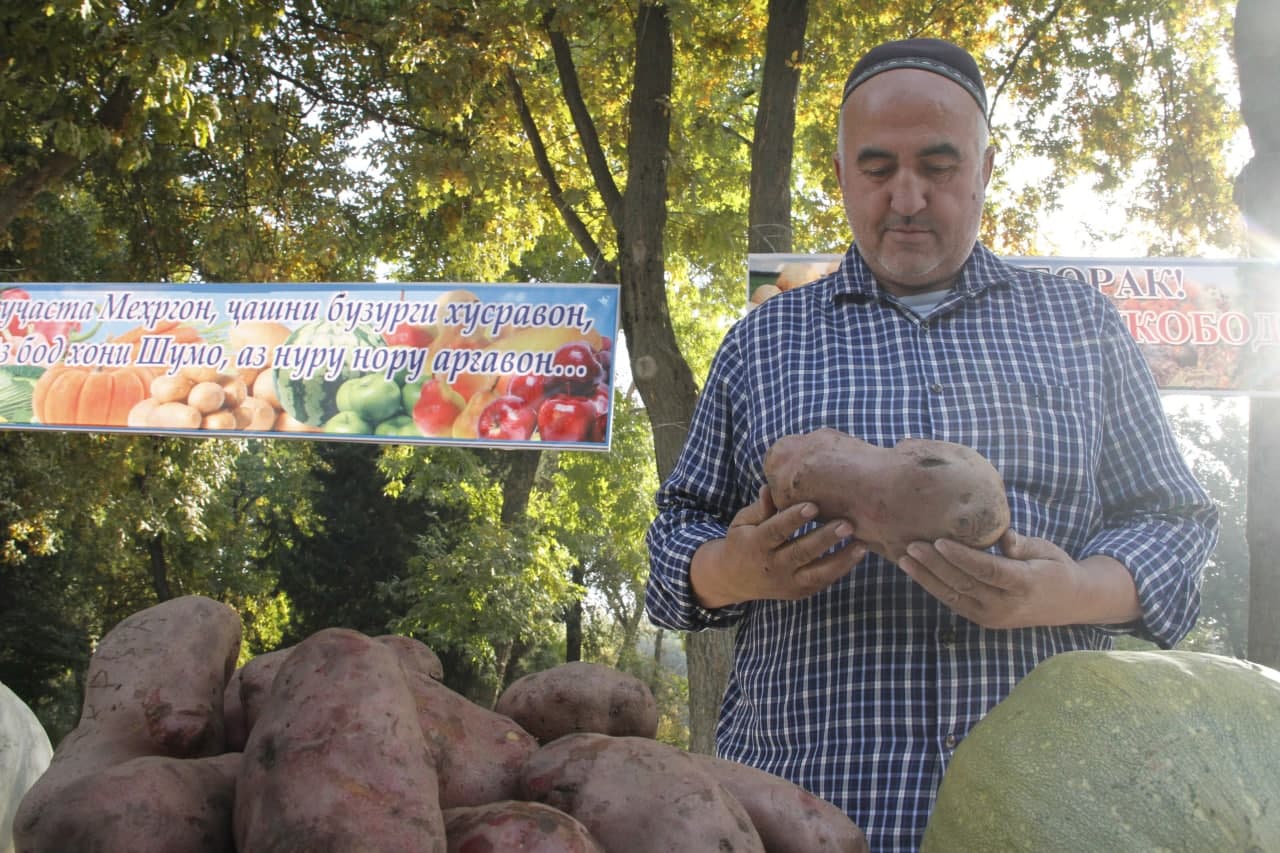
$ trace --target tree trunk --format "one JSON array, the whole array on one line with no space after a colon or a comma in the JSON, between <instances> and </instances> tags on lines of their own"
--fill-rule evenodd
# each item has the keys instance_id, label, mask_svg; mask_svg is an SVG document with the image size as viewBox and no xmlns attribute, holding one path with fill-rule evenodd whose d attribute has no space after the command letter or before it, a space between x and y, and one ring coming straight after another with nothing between
<instances>
[{"instance_id":1,"label":"tree trunk","mask_svg":"<svg viewBox=\"0 0 1280 853\"><path fill-rule=\"evenodd\" d=\"M796 101L804 52L804 40L807 24L808 0L770 0L761 92L754 127L751 162L748 252L792 252L791 193Z\"/></svg>"},{"instance_id":2,"label":"tree trunk","mask_svg":"<svg viewBox=\"0 0 1280 853\"><path fill-rule=\"evenodd\" d=\"M501 451L501 461L505 463L506 472L502 479L502 490L503 494L500 518L503 525L509 527L525 521L530 495L535 482L542 453L536 450L518 450L516 451Z\"/></svg>"},{"instance_id":3,"label":"tree trunk","mask_svg":"<svg viewBox=\"0 0 1280 853\"><path fill-rule=\"evenodd\" d=\"M1249 226L1251 244L1263 255L1274 256L1280 235L1280 89L1275 85L1280 76L1280 19L1273 0L1239 0L1236 11L1234 45L1239 77L1242 115L1250 134L1254 156L1236 180L1235 198ZM1280 501L1280 399L1256 398L1251 399L1246 532L1250 557L1248 655L1251 660L1272 667L1280 666L1280 535L1275 522ZM1251 282L1257 294L1279 302L1273 281ZM1263 310L1276 310L1277 304L1262 306Z\"/></svg>"},{"instance_id":4,"label":"tree trunk","mask_svg":"<svg viewBox=\"0 0 1280 853\"><path fill-rule=\"evenodd\" d=\"M667 210L667 173L673 69L673 43L667 8L662 3L642 2L635 22L636 48L635 74L629 113L628 176L619 228L619 270L621 281L621 324L631 359L632 372L652 426L659 477L664 477L672 470L685 439L696 400L697 389L691 371L678 346L671 321L666 292L663 244ZM725 675L724 656L715 650L728 639L720 632L705 632L690 636L689 670L691 750L711 753Z\"/></svg>"},{"instance_id":5,"label":"tree trunk","mask_svg":"<svg viewBox=\"0 0 1280 853\"><path fill-rule=\"evenodd\" d=\"M667 209L667 186L674 52L668 8L661 1L641 0L635 20L635 67L629 114L627 185L619 197L584 103L569 49L553 14L543 19L555 54L563 92L598 189L613 219L618 241L617 281L621 282L620 327L627 344L633 378L652 426L658 477L669 475L683 446L697 398L697 384L676 340L667 300L663 246ZM786 243L770 242L767 247L790 246L790 153L794 124L795 90L807 5L792 0L771 3L765 77L757 133L768 138L753 155L767 200L752 217L781 227ZM710 753L714 748L714 731L731 661L732 635L719 631L694 634L688 638L691 750ZM593 263L597 276L610 271L580 220L560 196L559 186L514 74L509 77L513 98L549 190L570 230Z\"/></svg>"},{"instance_id":6,"label":"tree trunk","mask_svg":"<svg viewBox=\"0 0 1280 853\"><path fill-rule=\"evenodd\" d=\"M748 251L785 252L792 251L791 192L796 101L807 20L807 0L770 0L760 102L754 127L750 185ZM732 667L734 632L710 631L690 635L685 647L689 670L690 750L714 754L716 725L726 683Z\"/></svg>"},{"instance_id":7,"label":"tree trunk","mask_svg":"<svg viewBox=\"0 0 1280 853\"><path fill-rule=\"evenodd\" d=\"M582 661L583 622L584 610L582 598L577 598L567 609L565 619L566 642L565 657L565 662ZM582 561L577 561L571 571L571 578L574 585L582 586L585 582L585 571Z\"/></svg>"},{"instance_id":8,"label":"tree trunk","mask_svg":"<svg viewBox=\"0 0 1280 853\"><path fill-rule=\"evenodd\" d=\"M1254 398L1250 404L1249 469L1247 491L1246 537L1249 545L1250 571L1247 658L1255 662L1280 670L1280 559L1280 528L1274 508L1280 505L1280 407L1280 398Z\"/></svg>"},{"instance_id":9,"label":"tree trunk","mask_svg":"<svg viewBox=\"0 0 1280 853\"><path fill-rule=\"evenodd\" d=\"M163 533L158 533L147 541L146 545L149 559L150 571L153 589L159 602L167 601L173 598L172 589L168 577L167 559L165 554Z\"/></svg>"}]
</instances>

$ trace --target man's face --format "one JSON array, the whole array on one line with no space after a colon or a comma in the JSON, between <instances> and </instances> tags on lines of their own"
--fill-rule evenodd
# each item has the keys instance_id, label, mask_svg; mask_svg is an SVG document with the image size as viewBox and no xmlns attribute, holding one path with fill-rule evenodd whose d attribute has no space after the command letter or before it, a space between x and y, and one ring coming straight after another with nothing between
<instances>
[{"instance_id":1,"label":"man's face","mask_svg":"<svg viewBox=\"0 0 1280 853\"><path fill-rule=\"evenodd\" d=\"M963 88L940 75L919 69L896 69L878 74L854 90L843 107L836 171L848 220L862 255L883 288L897 295L949 288L977 239L986 185L991 175L995 149L986 146L985 121L977 104Z\"/></svg>"}]
</instances>

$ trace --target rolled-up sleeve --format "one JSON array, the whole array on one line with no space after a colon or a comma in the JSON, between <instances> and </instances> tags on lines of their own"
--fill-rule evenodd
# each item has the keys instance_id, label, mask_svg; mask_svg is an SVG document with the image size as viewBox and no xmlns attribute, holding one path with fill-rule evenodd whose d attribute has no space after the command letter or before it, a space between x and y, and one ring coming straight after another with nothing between
<instances>
[{"instance_id":1,"label":"rolled-up sleeve","mask_svg":"<svg viewBox=\"0 0 1280 853\"><path fill-rule=\"evenodd\" d=\"M1140 349L1121 325L1112 334L1113 381L1105 404L1107 419L1097 480L1104 511L1103 526L1087 541L1079 556L1107 555L1124 564L1133 576L1142 612L1141 625L1114 628L1128 631L1170 649L1193 628L1199 614L1203 569L1217 543L1219 532L1218 509L1191 472L1165 416L1157 387Z\"/></svg>"},{"instance_id":2,"label":"rolled-up sleeve","mask_svg":"<svg viewBox=\"0 0 1280 853\"><path fill-rule=\"evenodd\" d=\"M694 553L706 542L725 537L734 514L751 499L744 500L736 465L733 460L730 415L731 384L737 368L733 344L728 338L717 354L695 410L687 440L673 470L656 495L657 514L645 537L651 566L646 588L646 611L653 624L673 630L693 631L731 626L740 619L745 607L733 606L710 610L699 605L691 587L689 573Z\"/></svg>"}]
</instances>

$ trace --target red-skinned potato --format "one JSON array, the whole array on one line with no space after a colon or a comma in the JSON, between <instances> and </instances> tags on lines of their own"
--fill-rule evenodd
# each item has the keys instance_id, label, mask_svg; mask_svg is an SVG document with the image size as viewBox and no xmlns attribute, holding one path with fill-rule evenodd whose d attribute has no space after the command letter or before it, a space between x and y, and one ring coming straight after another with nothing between
<instances>
[{"instance_id":1,"label":"red-skinned potato","mask_svg":"<svg viewBox=\"0 0 1280 853\"><path fill-rule=\"evenodd\" d=\"M869 849L864 833L842 810L784 778L741 763L698 753L689 753L690 757L730 792L745 808L769 853L866 853Z\"/></svg>"},{"instance_id":2,"label":"red-skinned potato","mask_svg":"<svg viewBox=\"0 0 1280 853\"><path fill-rule=\"evenodd\" d=\"M449 853L479 853L505 851L519 851L523 853L606 853L580 822L561 811L539 803L516 801L500 801L477 806L449 809L444 812Z\"/></svg>"},{"instance_id":3,"label":"red-skinned potato","mask_svg":"<svg viewBox=\"0 0 1280 853\"><path fill-rule=\"evenodd\" d=\"M227 750L242 751L248 736L268 695L278 667L285 660L292 646L257 655L235 671L227 683L223 699L227 746Z\"/></svg>"},{"instance_id":4,"label":"red-skinned potato","mask_svg":"<svg viewBox=\"0 0 1280 853\"><path fill-rule=\"evenodd\" d=\"M389 853L444 853L446 846L437 777L401 662L393 649L354 630L323 629L297 644L280 665L267 700L248 737L236 785L234 832L238 853L289 850L344 850Z\"/></svg>"},{"instance_id":5,"label":"red-skinned potato","mask_svg":"<svg viewBox=\"0 0 1280 853\"><path fill-rule=\"evenodd\" d=\"M633 853L701 853L732 850L736 853L764 853L765 847L745 808L684 750L646 738L583 733L567 735L542 747L527 761L521 777L521 799L540 802L576 817L606 850Z\"/></svg>"},{"instance_id":6,"label":"red-skinned potato","mask_svg":"<svg viewBox=\"0 0 1280 853\"><path fill-rule=\"evenodd\" d=\"M786 436L775 442L765 455L764 470L774 503L781 509L806 501L817 504L820 519L845 518L854 524L854 536L876 552L896 562L911 541L948 538L976 548L993 546L1010 524L1010 513L1002 477L986 458L970 448L955 443L926 439L904 439L892 448L882 448L831 428L812 432Z\"/></svg>"},{"instance_id":7,"label":"red-skinned potato","mask_svg":"<svg viewBox=\"0 0 1280 853\"><path fill-rule=\"evenodd\" d=\"M51 803L35 837L25 832L15 839L18 853L69 850L129 851L133 853L232 853L234 849L231 830L235 778L241 759L240 753L229 753L197 760L143 755L95 773L81 776L65 787L56 803Z\"/></svg>"},{"instance_id":8,"label":"red-skinned potato","mask_svg":"<svg viewBox=\"0 0 1280 853\"><path fill-rule=\"evenodd\" d=\"M656 737L658 723L657 704L648 686L633 675L602 664L577 661L563 664L524 676L507 687L496 702L495 710L512 718L541 743L546 744L566 734L588 732L620 736Z\"/></svg>"},{"instance_id":9,"label":"red-skinned potato","mask_svg":"<svg viewBox=\"0 0 1280 853\"><path fill-rule=\"evenodd\" d=\"M251 659L233 673L224 693L224 716L226 723L227 751L241 751L271 688L277 670L293 647L289 646L261 654ZM443 668L437 655L421 641L400 635L381 635L373 639L393 649L405 670L418 670L436 680L443 680Z\"/></svg>"},{"instance_id":10,"label":"red-skinned potato","mask_svg":"<svg viewBox=\"0 0 1280 853\"><path fill-rule=\"evenodd\" d=\"M438 774L440 803L442 808L457 808L516 798L521 768L539 746L533 736L508 717L472 702L424 673L406 670L406 677L417 708L418 720Z\"/></svg>"},{"instance_id":11,"label":"red-skinned potato","mask_svg":"<svg viewBox=\"0 0 1280 853\"><path fill-rule=\"evenodd\" d=\"M142 756L193 758L218 755L224 751L223 690L234 669L240 643L241 619L233 608L203 596L185 596L161 603L130 615L107 632L90 658L81 721L58 746L46 771L26 794L14 819L15 837L45 839L43 825L64 806L63 792L78 780Z\"/></svg>"},{"instance_id":12,"label":"red-skinned potato","mask_svg":"<svg viewBox=\"0 0 1280 853\"><path fill-rule=\"evenodd\" d=\"M388 634L373 638L392 648L400 658L402 665L407 670L415 670L424 674L436 681L443 681L444 673L442 662L432 649L419 640L402 635Z\"/></svg>"}]
</instances>

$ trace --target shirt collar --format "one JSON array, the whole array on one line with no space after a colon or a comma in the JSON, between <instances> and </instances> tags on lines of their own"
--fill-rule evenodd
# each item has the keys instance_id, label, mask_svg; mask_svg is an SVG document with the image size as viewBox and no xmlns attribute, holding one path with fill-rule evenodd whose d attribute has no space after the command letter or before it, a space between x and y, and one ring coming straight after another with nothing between
<instances>
[{"instance_id":1,"label":"shirt collar","mask_svg":"<svg viewBox=\"0 0 1280 853\"><path fill-rule=\"evenodd\" d=\"M975 295L993 286L1014 281L1008 266L980 243L976 243L973 250L961 270L953 291L963 295ZM881 291L855 242L846 253L834 275L833 298L851 297L856 301L869 301L877 296Z\"/></svg>"}]
</instances>

